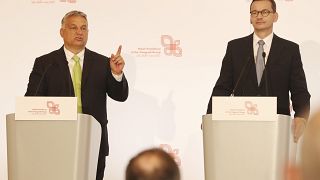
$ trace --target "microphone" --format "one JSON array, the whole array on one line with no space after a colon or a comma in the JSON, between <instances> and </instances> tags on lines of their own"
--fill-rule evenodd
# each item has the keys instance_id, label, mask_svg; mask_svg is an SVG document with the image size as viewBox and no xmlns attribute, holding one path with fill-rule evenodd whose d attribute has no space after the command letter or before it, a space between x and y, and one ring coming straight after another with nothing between
<instances>
[{"instance_id":1,"label":"microphone","mask_svg":"<svg viewBox=\"0 0 320 180\"><path fill-rule=\"evenodd\" d=\"M229 96L233 97L235 92L236 92L236 91L238 87L239 83L241 80L244 74L245 70L246 70L249 63L251 59L249 56L248 59L246 63L242 68L238 79L234 88L232 91L231 95Z\"/></svg>"},{"instance_id":2,"label":"microphone","mask_svg":"<svg viewBox=\"0 0 320 180\"><path fill-rule=\"evenodd\" d=\"M267 74L268 71L267 70L265 58L266 58L266 53L264 52L263 51L262 55L264 63L265 68L264 69L264 74L265 86L266 96L269 96L268 79L268 72Z\"/></svg>"},{"instance_id":3,"label":"microphone","mask_svg":"<svg viewBox=\"0 0 320 180\"><path fill-rule=\"evenodd\" d=\"M50 67L55 63L50 63L46 68L43 73L37 86L36 90L34 94L34 96L37 96L38 94L39 89L46 74L48 70L49 68L50 70Z\"/></svg>"}]
</instances>

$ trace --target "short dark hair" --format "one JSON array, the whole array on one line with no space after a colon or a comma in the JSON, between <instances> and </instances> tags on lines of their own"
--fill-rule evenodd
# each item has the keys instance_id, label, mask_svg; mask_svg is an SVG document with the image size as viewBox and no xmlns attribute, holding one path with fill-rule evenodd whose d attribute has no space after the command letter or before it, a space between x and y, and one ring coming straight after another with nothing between
<instances>
[{"instance_id":1,"label":"short dark hair","mask_svg":"<svg viewBox=\"0 0 320 180\"><path fill-rule=\"evenodd\" d=\"M84 18L86 21L87 19L87 15L83 12L75 10L71 11L65 14L66 15L62 18L61 22L61 26L63 26L65 22L66 19L72 16L80 16Z\"/></svg>"},{"instance_id":2,"label":"short dark hair","mask_svg":"<svg viewBox=\"0 0 320 180\"><path fill-rule=\"evenodd\" d=\"M130 160L127 166L126 173L126 180L180 180L180 172L178 166L174 160L168 153L161 149L157 148L153 148L141 152L134 157Z\"/></svg>"},{"instance_id":3,"label":"short dark hair","mask_svg":"<svg viewBox=\"0 0 320 180\"><path fill-rule=\"evenodd\" d=\"M251 12L251 7L253 3L253 2L258 1L268 1L272 4L271 5L273 12L276 12L276 2L273 0L252 0L251 4L250 5L250 10Z\"/></svg>"}]
</instances>

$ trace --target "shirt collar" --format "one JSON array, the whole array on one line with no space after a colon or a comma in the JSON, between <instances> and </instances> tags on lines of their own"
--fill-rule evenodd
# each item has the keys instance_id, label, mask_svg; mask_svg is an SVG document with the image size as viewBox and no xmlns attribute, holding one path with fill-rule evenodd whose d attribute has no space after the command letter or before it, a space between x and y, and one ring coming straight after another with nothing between
<instances>
[{"instance_id":1,"label":"shirt collar","mask_svg":"<svg viewBox=\"0 0 320 180\"><path fill-rule=\"evenodd\" d=\"M64 51L68 62L69 64L75 54L70 51L64 46ZM78 54L76 54L80 59L80 61L83 61L84 57L84 55L85 49L81 50Z\"/></svg>"},{"instance_id":2,"label":"shirt collar","mask_svg":"<svg viewBox=\"0 0 320 180\"><path fill-rule=\"evenodd\" d=\"M272 33L268 35L268 36L263 39L259 38L256 34L255 32L253 36L253 41L254 45L258 45L258 41L261 40L262 40L266 43L263 45L269 46L267 47L271 47L272 40L274 35L273 31Z\"/></svg>"}]
</instances>

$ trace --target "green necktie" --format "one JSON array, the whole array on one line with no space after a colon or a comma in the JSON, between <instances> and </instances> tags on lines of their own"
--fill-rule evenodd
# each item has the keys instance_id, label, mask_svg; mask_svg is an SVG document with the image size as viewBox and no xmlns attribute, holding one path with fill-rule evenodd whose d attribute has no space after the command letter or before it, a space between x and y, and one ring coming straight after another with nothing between
<instances>
[{"instance_id":1,"label":"green necktie","mask_svg":"<svg viewBox=\"0 0 320 180\"><path fill-rule=\"evenodd\" d=\"M73 69L73 84L75 95L77 98L77 111L78 113L82 113L82 109L81 94L81 84L82 72L81 68L80 63L79 64L80 58L76 55L74 55L72 59L73 59L75 63Z\"/></svg>"}]
</instances>

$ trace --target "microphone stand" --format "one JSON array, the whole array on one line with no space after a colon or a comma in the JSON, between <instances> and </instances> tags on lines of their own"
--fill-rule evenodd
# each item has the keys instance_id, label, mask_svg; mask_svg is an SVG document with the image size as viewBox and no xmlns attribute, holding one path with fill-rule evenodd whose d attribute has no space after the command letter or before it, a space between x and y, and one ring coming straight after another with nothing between
<instances>
[{"instance_id":1,"label":"microphone stand","mask_svg":"<svg viewBox=\"0 0 320 180\"><path fill-rule=\"evenodd\" d=\"M244 73L247 68L248 65L250 61L250 57L249 57L246 63L243 67L241 71L238 79L235 86L234 85L234 90L233 88L232 92L230 96L233 97L235 92L236 91L240 81L242 78Z\"/></svg>"},{"instance_id":2,"label":"microphone stand","mask_svg":"<svg viewBox=\"0 0 320 180\"><path fill-rule=\"evenodd\" d=\"M53 64L54 63L50 63L45 69L43 73L44 74L42 74L36 89L34 95L32 96L37 96L40 89L40 87L43 83L43 80L46 75L47 71L50 69Z\"/></svg>"}]
</instances>

